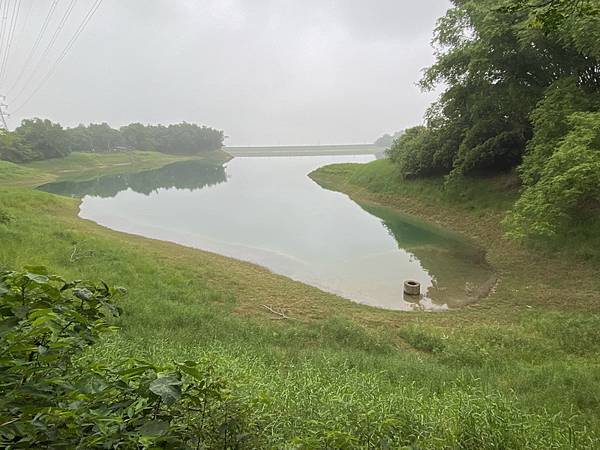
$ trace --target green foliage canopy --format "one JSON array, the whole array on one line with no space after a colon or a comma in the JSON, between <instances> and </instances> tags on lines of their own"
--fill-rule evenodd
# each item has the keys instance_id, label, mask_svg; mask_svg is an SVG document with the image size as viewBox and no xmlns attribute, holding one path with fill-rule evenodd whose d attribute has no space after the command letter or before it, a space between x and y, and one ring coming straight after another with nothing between
<instances>
[{"instance_id":1,"label":"green foliage canopy","mask_svg":"<svg viewBox=\"0 0 600 450\"><path fill-rule=\"evenodd\" d=\"M425 89L432 89L441 83L446 86L439 99L426 113L426 124L439 148L436 152L423 146L423 155L419 156L422 175L437 173L444 167L446 172L461 175L510 169L520 163L533 131L530 115L548 88L564 78L574 78L578 83L596 89L600 84L600 60L597 53L600 26L598 5L584 0L577 6L558 0L537 5L524 0L506 0L500 3L494 0L453 0L453 6L438 22L435 32L436 62L425 71L420 85ZM404 151L397 144L396 152Z\"/></svg>"},{"instance_id":2,"label":"green foliage canopy","mask_svg":"<svg viewBox=\"0 0 600 450\"><path fill-rule=\"evenodd\" d=\"M600 112L577 112L568 116L567 123L568 131L565 136L560 138L557 146L547 158L534 182L527 184L512 212L505 221L509 228L509 234L516 238L533 237L553 237L563 232L576 221L591 215L596 216L600 210Z\"/></svg>"},{"instance_id":3,"label":"green foliage canopy","mask_svg":"<svg viewBox=\"0 0 600 450\"><path fill-rule=\"evenodd\" d=\"M63 157L69 153L65 133L61 125L46 119L33 118L23 120L20 126L13 132L7 131L3 131L0 137L0 159L6 160L17 163L50 158Z\"/></svg>"},{"instance_id":4,"label":"green foliage canopy","mask_svg":"<svg viewBox=\"0 0 600 450\"><path fill-rule=\"evenodd\" d=\"M518 166L524 185L523 195L506 223L512 236L555 236L564 225L582 212L582 205L595 202L594 179L595 138L590 135L600 105L600 3L592 0L546 0L539 2L528 0L452 0L453 7L439 20L435 32L436 62L425 71L421 84L424 89L431 89L440 84L446 86L440 97L427 111L425 127L415 127L394 141L389 153L404 178L447 173L451 179L466 175L509 170Z\"/></svg>"},{"instance_id":5,"label":"green foliage canopy","mask_svg":"<svg viewBox=\"0 0 600 450\"><path fill-rule=\"evenodd\" d=\"M391 147L395 139L396 139L402 135L403 133L402 131L398 131L392 134L387 133L379 137L374 143L374 144L378 146L387 148Z\"/></svg>"},{"instance_id":6,"label":"green foliage canopy","mask_svg":"<svg viewBox=\"0 0 600 450\"><path fill-rule=\"evenodd\" d=\"M399 137L395 139L392 145L387 152L391 160L397 164L403 177L407 178L431 175L438 173L443 173L449 169L447 160L439 157L444 155L440 150L438 135L429 128L422 126L417 126L405 130Z\"/></svg>"},{"instance_id":7,"label":"green foliage canopy","mask_svg":"<svg viewBox=\"0 0 600 450\"><path fill-rule=\"evenodd\" d=\"M104 152L111 151L117 148L130 148L149 151L155 151L172 154L193 154L220 149L223 145L224 135L222 131L204 126L183 122L178 124L165 125L146 125L135 123L122 127L118 130L112 128L106 123L98 124L80 125L73 129L67 131L71 137L70 147L74 151L85 151Z\"/></svg>"},{"instance_id":8,"label":"green foliage canopy","mask_svg":"<svg viewBox=\"0 0 600 450\"><path fill-rule=\"evenodd\" d=\"M0 134L0 159L18 163L67 156L71 151L90 152L108 152L119 150L131 149L190 155L221 149L224 141L223 131L184 122L167 126L159 125L153 126L136 123L125 126L118 130L110 127L107 123L82 125L72 128L63 129L61 125L46 119L24 119L14 132L5 131Z\"/></svg>"}]
</instances>

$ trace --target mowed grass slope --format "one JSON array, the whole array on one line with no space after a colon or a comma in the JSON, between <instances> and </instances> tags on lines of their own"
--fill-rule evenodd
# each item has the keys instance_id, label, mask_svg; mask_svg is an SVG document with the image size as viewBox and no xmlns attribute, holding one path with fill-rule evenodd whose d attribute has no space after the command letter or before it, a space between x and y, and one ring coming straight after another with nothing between
<instances>
[{"instance_id":1,"label":"mowed grass slope","mask_svg":"<svg viewBox=\"0 0 600 450\"><path fill-rule=\"evenodd\" d=\"M445 314L393 312L360 306L247 263L172 244L115 232L77 218L78 201L18 187L0 187L0 266L15 267L40 263L69 278L98 279L128 288L119 334L91 350L88 357L103 361L133 356L158 361L200 359L229 381L233 397L244 404L264 447L373 447L411 445L422 447L505 448L592 447L598 443L600 392L600 326L593 270L582 267L580 287L569 299L559 298L561 286L540 285L542 268L535 270L537 278L515 277L529 265L529 253L512 248L520 257L521 270L498 266L502 279L495 294L480 304ZM463 217L482 224L471 236L494 222L499 210L482 206ZM413 204L426 203L437 195L435 184L414 195ZM489 246L491 263L495 262L492 234L482 234L477 240ZM329 183L348 183L349 168L330 176ZM560 275L565 268L553 260L543 268ZM262 305L285 312L289 318L280 320Z\"/></svg>"},{"instance_id":2,"label":"mowed grass slope","mask_svg":"<svg viewBox=\"0 0 600 450\"><path fill-rule=\"evenodd\" d=\"M208 153L203 156L189 156L165 154L157 152L137 151L123 151L108 153L86 153L74 152L65 157L32 162L27 164L15 164L0 160L0 186L35 186L52 181L74 181L91 179L98 176L155 169L174 162L191 159L207 159L219 161L225 161L231 157L224 152L218 151Z\"/></svg>"},{"instance_id":3,"label":"mowed grass slope","mask_svg":"<svg viewBox=\"0 0 600 450\"><path fill-rule=\"evenodd\" d=\"M0 186L29 186L35 184L40 184L52 179L51 175L34 169L19 165L6 161L0 160Z\"/></svg>"}]
</instances>

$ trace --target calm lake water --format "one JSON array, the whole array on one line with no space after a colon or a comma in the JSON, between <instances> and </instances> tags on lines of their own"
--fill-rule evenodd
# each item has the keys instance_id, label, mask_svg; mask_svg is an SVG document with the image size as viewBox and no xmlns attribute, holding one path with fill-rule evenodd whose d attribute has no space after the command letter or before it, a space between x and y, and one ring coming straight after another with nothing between
<instances>
[{"instance_id":1,"label":"calm lake water","mask_svg":"<svg viewBox=\"0 0 600 450\"><path fill-rule=\"evenodd\" d=\"M307 176L312 170L327 164L342 162L369 162L373 156L308 156L304 157L264 157L236 158L223 165L199 161L175 163L160 169L141 173L101 177L90 181L53 183L39 188L57 194L82 197L80 216L112 229L178 243L257 263L279 273L358 302L389 309L412 310L416 309L443 310L471 302L490 289L493 275L480 250L455 235L384 207L356 203L343 194L323 189ZM403 281L413 279L421 282L423 297L417 299L403 295Z\"/></svg>"}]
</instances>

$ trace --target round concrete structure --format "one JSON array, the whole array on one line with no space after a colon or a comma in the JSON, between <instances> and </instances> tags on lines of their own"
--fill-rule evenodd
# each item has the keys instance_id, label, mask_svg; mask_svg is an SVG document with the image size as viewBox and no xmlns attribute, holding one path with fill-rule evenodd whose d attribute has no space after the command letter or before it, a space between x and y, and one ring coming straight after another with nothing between
<instances>
[{"instance_id":1,"label":"round concrete structure","mask_svg":"<svg viewBox=\"0 0 600 450\"><path fill-rule=\"evenodd\" d=\"M404 282L404 293L408 295L416 295L414 296L420 295L420 285L421 284L416 281L412 280L408 280Z\"/></svg>"}]
</instances>

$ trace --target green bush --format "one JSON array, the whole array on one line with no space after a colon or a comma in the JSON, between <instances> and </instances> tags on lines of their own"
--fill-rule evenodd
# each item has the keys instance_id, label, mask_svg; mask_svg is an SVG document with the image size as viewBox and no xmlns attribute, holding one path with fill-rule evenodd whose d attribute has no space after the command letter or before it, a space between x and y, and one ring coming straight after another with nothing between
<instances>
[{"instance_id":1,"label":"green bush","mask_svg":"<svg viewBox=\"0 0 600 450\"><path fill-rule=\"evenodd\" d=\"M110 288L106 285L79 281L68 282L57 276L49 275L44 267L30 267L24 272L6 271L0 275L0 381L3 394L0 400L0 445L4 448L192 448L236 447L252 435L244 432L244 414L227 389L224 381L213 374L209 368L188 362L163 367L139 361L124 361L109 367L91 363L85 364L79 359L83 351L105 334L115 330L109 319L121 313L113 301L124 290Z\"/></svg>"},{"instance_id":2,"label":"green bush","mask_svg":"<svg viewBox=\"0 0 600 450\"><path fill-rule=\"evenodd\" d=\"M567 77L551 85L545 92L543 97L530 116L533 124L534 134L527 146L527 150L522 164L519 168L519 173L525 185L532 185L539 181L547 162L571 128L568 117L576 112L588 112L600 109L600 93L591 91L580 85L575 77Z\"/></svg>"},{"instance_id":3,"label":"green bush","mask_svg":"<svg viewBox=\"0 0 600 450\"><path fill-rule=\"evenodd\" d=\"M509 228L509 235L517 238L534 237L548 238L559 235L575 222L597 214L600 203L600 113L580 112L568 116L569 131L559 143L553 154L547 158L538 181L527 186L511 212L504 222Z\"/></svg>"},{"instance_id":4,"label":"green bush","mask_svg":"<svg viewBox=\"0 0 600 450\"><path fill-rule=\"evenodd\" d=\"M437 133L430 128L423 126L416 126L405 130L400 136L395 139L391 147L386 152L389 158L398 165L401 176L405 178L410 178L437 174L445 172L449 170L448 161L439 157L445 154L440 152L440 142Z\"/></svg>"}]
</instances>

